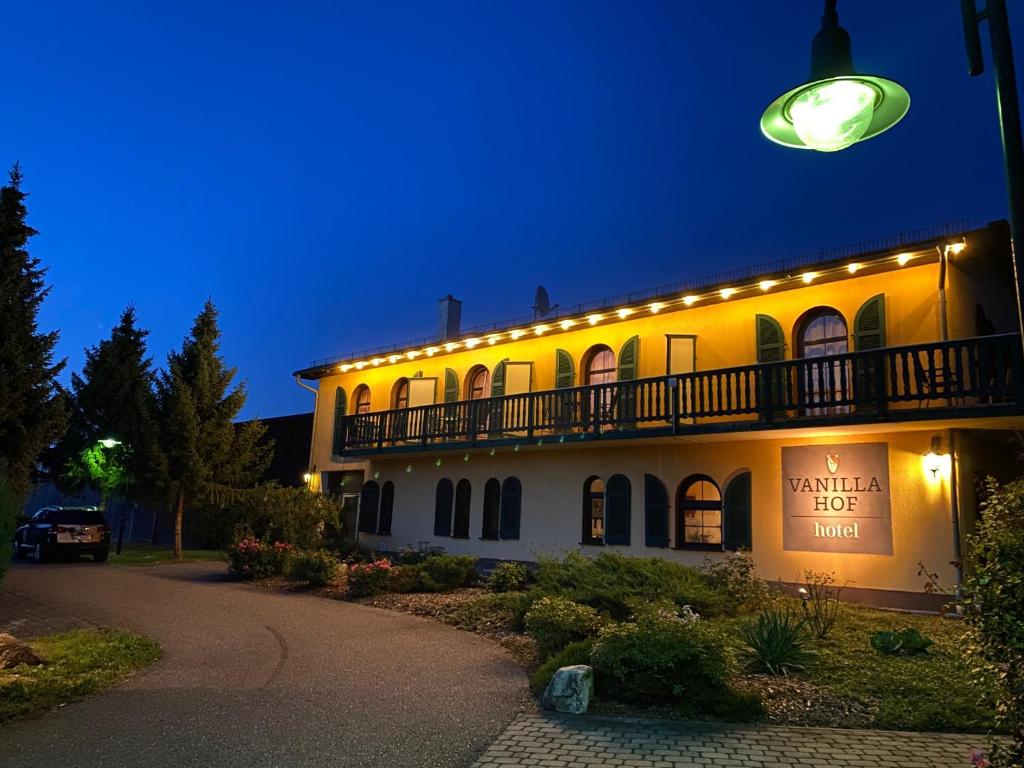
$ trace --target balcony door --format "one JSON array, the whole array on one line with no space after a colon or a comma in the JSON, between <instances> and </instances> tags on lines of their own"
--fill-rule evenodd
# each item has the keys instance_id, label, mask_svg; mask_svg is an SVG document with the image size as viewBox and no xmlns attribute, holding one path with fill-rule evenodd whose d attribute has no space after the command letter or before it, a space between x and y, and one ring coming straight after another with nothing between
<instances>
[{"instance_id":1,"label":"balcony door","mask_svg":"<svg viewBox=\"0 0 1024 768\"><path fill-rule=\"evenodd\" d=\"M813 416L849 412L849 405L835 405L848 400L851 392L851 374L848 361L837 360L829 362L817 360L823 357L834 355L843 355L849 352L849 340L846 322L837 310L827 307L819 307L805 314L798 323L796 343L798 357L805 361L797 370L800 399L805 406L803 413Z\"/></svg>"}]
</instances>

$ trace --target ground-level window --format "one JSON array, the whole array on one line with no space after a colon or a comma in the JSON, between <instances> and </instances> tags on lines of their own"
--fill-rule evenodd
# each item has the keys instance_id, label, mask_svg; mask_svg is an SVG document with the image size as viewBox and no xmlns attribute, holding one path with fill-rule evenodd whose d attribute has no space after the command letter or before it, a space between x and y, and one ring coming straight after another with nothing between
<instances>
[{"instance_id":1,"label":"ground-level window","mask_svg":"<svg viewBox=\"0 0 1024 768\"><path fill-rule=\"evenodd\" d=\"M454 508L454 519L452 531L453 538L469 538L470 524L471 482L466 479L461 479L456 486Z\"/></svg>"},{"instance_id":2,"label":"ground-level window","mask_svg":"<svg viewBox=\"0 0 1024 768\"><path fill-rule=\"evenodd\" d=\"M380 486L374 481L370 480L363 484L360 494L358 517L358 532L363 533L373 533L377 532L378 510L380 499Z\"/></svg>"},{"instance_id":3,"label":"ground-level window","mask_svg":"<svg viewBox=\"0 0 1024 768\"><path fill-rule=\"evenodd\" d=\"M726 550L752 549L751 472L744 472L734 477L727 485L724 497L724 546Z\"/></svg>"},{"instance_id":4,"label":"ground-level window","mask_svg":"<svg viewBox=\"0 0 1024 768\"><path fill-rule=\"evenodd\" d=\"M645 474L645 545L649 547L667 547L669 535L668 494L667 489L660 479L653 475Z\"/></svg>"},{"instance_id":5,"label":"ground-level window","mask_svg":"<svg viewBox=\"0 0 1024 768\"><path fill-rule=\"evenodd\" d=\"M452 529L452 520L454 489L451 480L443 477L437 484L435 496L435 510L434 535L441 536L450 536Z\"/></svg>"},{"instance_id":6,"label":"ground-level window","mask_svg":"<svg viewBox=\"0 0 1024 768\"><path fill-rule=\"evenodd\" d=\"M497 478L491 478L485 483L484 494L481 538L495 540L499 539L500 522L501 484Z\"/></svg>"},{"instance_id":7,"label":"ground-level window","mask_svg":"<svg viewBox=\"0 0 1024 768\"><path fill-rule=\"evenodd\" d=\"M718 487L711 478L705 475L694 475L684 480L678 488L676 503L677 510L676 531L677 548L712 550L721 550L723 541L722 534L722 498Z\"/></svg>"},{"instance_id":8,"label":"ground-level window","mask_svg":"<svg viewBox=\"0 0 1024 768\"><path fill-rule=\"evenodd\" d=\"M386 481L383 485L381 490L380 511L378 523L378 534L387 535L391 534L395 490L394 483L390 481Z\"/></svg>"},{"instance_id":9,"label":"ground-level window","mask_svg":"<svg viewBox=\"0 0 1024 768\"><path fill-rule=\"evenodd\" d=\"M607 482L606 486L605 517L605 543L609 545L630 545L631 511L631 485L629 479L622 475L613 475Z\"/></svg>"},{"instance_id":10,"label":"ground-level window","mask_svg":"<svg viewBox=\"0 0 1024 768\"><path fill-rule=\"evenodd\" d=\"M501 492L499 537L503 540L515 540L520 538L521 500L522 490L520 481L515 477L509 477L502 483Z\"/></svg>"},{"instance_id":11,"label":"ground-level window","mask_svg":"<svg viewBox=\"0 0 1024 768\"><path fill-rule=\"evenodd\" d=\"M583 519L582 542L586 544L604 544L604 520L605 486L603 481L600 477L592 476L585 481L583 492Z\"/></svg>"}]
</instances>

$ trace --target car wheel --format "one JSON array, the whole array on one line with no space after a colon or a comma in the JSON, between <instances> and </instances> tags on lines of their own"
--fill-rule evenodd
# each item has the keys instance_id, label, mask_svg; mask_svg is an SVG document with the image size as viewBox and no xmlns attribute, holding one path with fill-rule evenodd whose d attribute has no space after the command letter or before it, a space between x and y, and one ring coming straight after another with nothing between
<instances>
[{"instance_id":1,"label":"car wheel","mask_svg":"<svg viewBox=\"0 0 1024 768\"><path fill-rule=\"evenodd\" d=\"M106 562L108 558L109 554L109 548L104 548L93 553L93 558L94 562Z\"/></svg>"},{"instance_id":2,"label":"car wheel","mask_svg":"<svg viewBox=\"0 0 1024 768\"><path fill-rule=\"evenodd\" d=\"M45 554L43 548L41 544L37 543L34 548L33 553L33 561L38 564L45 562Z\"/></svg>"},{"instance_id":3,"label":"car wheel","mask_svg":"<svg viewBox=\"0 0 1024 768\"><path fill-rule=\"evenodd\" d=\"M11 559L14 560L21 558L21 551L19 543L15 539L12 543L12 548Z\"/></svg>"}]
</instances>

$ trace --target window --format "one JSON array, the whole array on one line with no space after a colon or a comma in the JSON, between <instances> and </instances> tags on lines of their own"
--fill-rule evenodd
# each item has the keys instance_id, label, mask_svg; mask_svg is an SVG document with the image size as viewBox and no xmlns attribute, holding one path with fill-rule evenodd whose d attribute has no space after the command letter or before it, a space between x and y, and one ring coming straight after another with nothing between
<instances>
[{"instance_id":1,"label":"window","mask_svg":"<svg viewBox=\"0 0 1024 768\"><path fill-rule=\"evenodd\" d=\"M405 377L397 381L394 387L392 395L392 409L397 410L407 408L409 403L409 381Z\"/></svg>"},{"instance_id":2,"label":"window","mask_svg":"<svg viewBox=\"0 0 1024 768\"><path fill-rule=\"evenodd\" d=\"M378 510L380 499L380 486L373 480L364 483L360 493L357 530L361 533L373 533L377 532Z\"/></svg>"},{"instance_id":3,"label":"window","mask_svg":"<svg viewBox=\"0 0 1024 768\"><path fill-rule=\"evenodd\" d=\"M595 476L588 479L584 484L583 499L583 522L582 543L587 544L604 544L604 497L605 485L601 478Z\"/></svg>"},{"instance_id":4,"label":"window","mask_svg":"<svg viewBox=\"0 0 1024 768\"><path fill-rule=\"evenodd\" d=\"M499 536L500 520L501 483L495 478L490 478L485 485L483 508L483 515L481 539L497 540Z\"/></svg>"},{"instance_id":5,"label":"window","mask_svg":"<svg viewBox=\"0 0 1024 768\"><path fill-rule=\"evenodd\" d=\"M798 321L796 342L798 357L808 359L848 353L849 347L846 323L837 310L826 307L812 309ZM810 362L803 365L798 384L802 403L827 406L847 399L851 390L850 374L845 362L838 360L830 363L818 363ZM820 414L836 410L825 407L807 410L811 414Z\"/></svg>"},{"instance_id":6,"label":"window","mask_svg":"<svg viewBox=\"0 0 1024 768\"><path fill-rule=\"evenodd\" d=\"M751 472L744 472L737 475L727 484L724 497L724 548L727 550L752 549L751 488Z\"/></svg>"},{"instance_id":7,"label":"window","mask_svg":"<svg viewBox=\"0 0 1024 768\"><path fill-rule=\"evenodd\" d=\"M668 513L668 493L663 483L655 476L646 473L645 478L645 544L649 547L668 547L669 524Z\"/></svg>"},{"instance_id":8,"label":"window","mask_svg":"<svg viewBox=\"0 0 1024 768\"><path fill-rule=\"evenodd\" d=\"M500 526L499 535L502 540L519 540L520 532L521 500L522 491L520 481L515 477L509 477L503 482L501 490L500 519Z\"/></svg>"},{"instance_id":9,"label":"window","mask_svg":"<svg viewBox=\"0 0 1024 768\"><path fill-rule=\"evenodd\" d=\"M471 484L469 480L463 479L458 482L456 487L454 507L454 518L452 534L453 538L469 538L470 520Z\"/></svg>"},{"instance_id":10,"label":"window","mask_svg":"<svg viewBox=\"0 0 1024 768\"><path fill-rule=\"evenodd\" d=\"M703 475L695 475L683 481L680 485L677 493L676 506L677 510L676 533L677 548L716 550L722 549L722 501L719 489L711 478Z\"/></svg>"},{"instance_id":11,"label":"window","mask_svg":"<svg viewBox=\"0 0 1024 768\"><path fill-rule=\"evenodd\" d=\"M370 409L370 389L365 385L360 385L356 390L354 394L355 410L355 414L362 414L369 413Z\"/></svg>"},{"instance_id":12,"label":"window","mask_svg":"<svg viewBox=\"0 0 1024 768\"><path fill-rule=\"evenodd\" d=\"M438 536L451 536L452 518L454 489L452 483L448 478L443 478L437 483L435 498L435 511L434 534Z\"/></svg>"},{"instance_id":13,"label":"window","mask_svg":"<svg viewBox=\"0 0 1024 768\"><path fill-rule=\"evenodd\" d=\"M484 399L490 397L491 381L490 374L486 367L482 366L475 366L470 372L466 389L469 400L473 400Z\"/></svg>"},{"instance_id":14,"label":"window","mask_svg":"<svg viewBox=\"0 0 1024 768\"><path fill-rule=\"evenodd\" d=\"M388 481L383 484L381 491L380 510L378 525L378 534L387 535L391 534L394 500L394 494L395 488L393 482Z\"/></svg>"},{"instance_id":15,"label":"window","mask_svg":"<svg viewBox=\"0 0 1024 768\"><path fill-rule=\"evenodd\" d=\"M615 353L608 347L601 344L590 349L585 355L584 378L584 384L588 386L615 383L617 376ZM590 411L599 410L602 415L611 415L614 399L614 387L604 387L597 393L591 392L589 398Z\"/></svg>"},{"instance_id":16,"label":"window","mask_svg":"<svg viewBox=\"0 0 1024 768\"><path fill-rule=\"evenodd\" d=\"M631 509L631 485L629 479L622 475L614 475L607 481L605 496L605 543L611 545L630 545Z\"/></svg>"}]
</instances>

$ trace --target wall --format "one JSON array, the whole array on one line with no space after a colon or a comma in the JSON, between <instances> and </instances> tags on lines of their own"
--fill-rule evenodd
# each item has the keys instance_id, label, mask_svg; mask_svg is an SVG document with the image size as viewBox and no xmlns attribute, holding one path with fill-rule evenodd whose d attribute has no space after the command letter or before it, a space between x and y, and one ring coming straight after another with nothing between
<instances>
[{"instance_id":1,"label":"wall","mask_svg":"<svg viewBox=\"0 0 1024 768\"><path fill-rule=\"evenodd\" d=\"M917 574L920 561L939 574L943 584L955 583L950 505L948 476L927 481L921 462L934 432L916 432L790 437L709 442L621 443L611 446L506 448L490 456L487 452L445 457L422 455L372 460L368 476L396 483L392 536L361 535L364 541L388 550L426 542L456 553L472 553L486 558L534 560L540 553L555 554L572 548L595 553L600 547L580 546L583 484L590 475L626 474L632 484L631 546L606 547L632 555L657 556L696 565L709 553L644 547L644 474L653 473L667 486L670 498L670 534L674 540L674 496L679 481L696 472L710 475L722 489L734 475L746 469L752 472L753 554L762 577L794 581L807 569L835 572L840 583L849 582L851 587L920 592L924 583ZM894 555L890 556L782 551L782 497L781 450L782 446L863 442L888 442ZM480 541L484 484L490 476L503 480L511 474L521 479L523 491L520 541ZM441 477L470 480L473 488L469 540L433 536L435 486Z\"/></svg>"}]
</instances>

